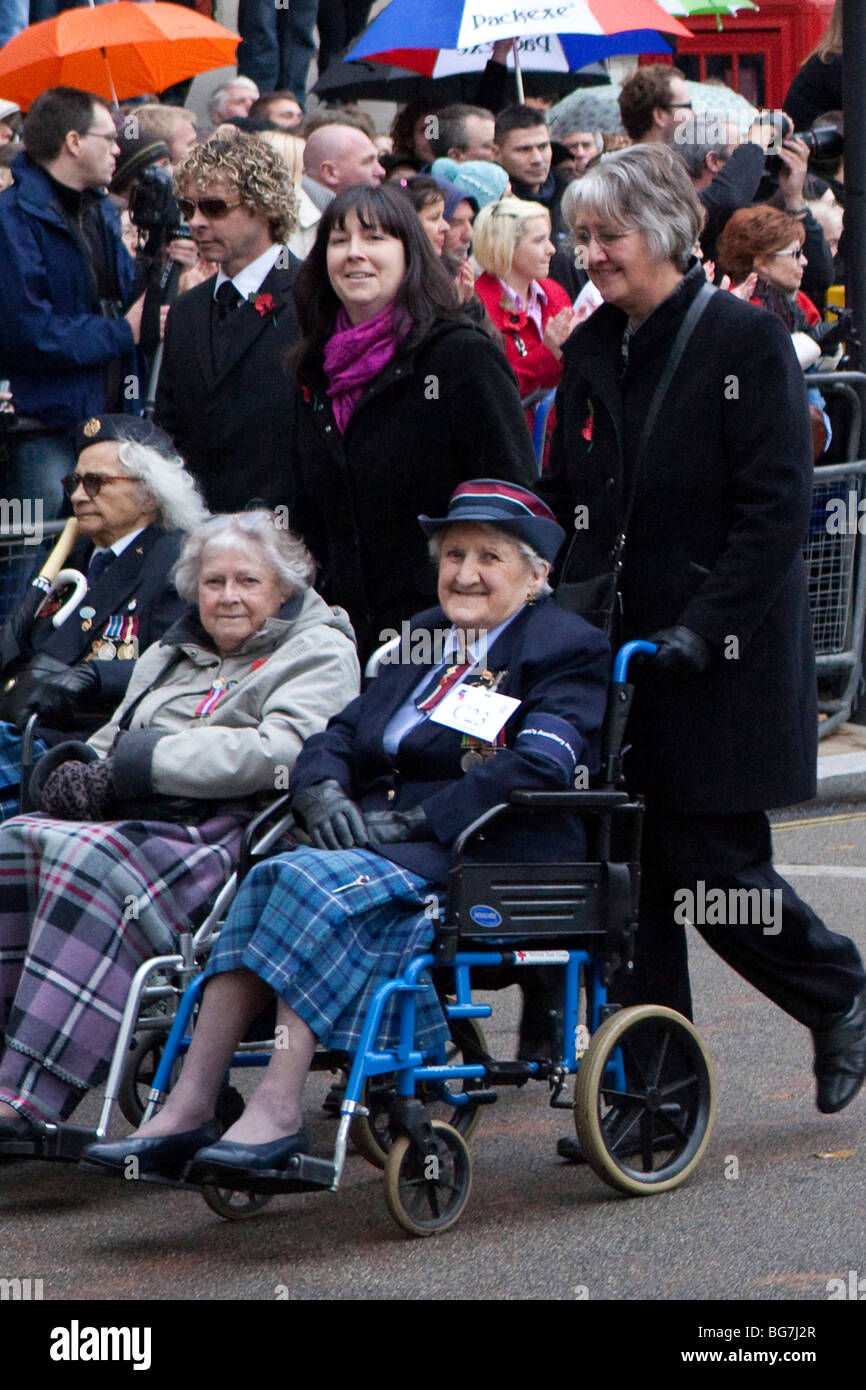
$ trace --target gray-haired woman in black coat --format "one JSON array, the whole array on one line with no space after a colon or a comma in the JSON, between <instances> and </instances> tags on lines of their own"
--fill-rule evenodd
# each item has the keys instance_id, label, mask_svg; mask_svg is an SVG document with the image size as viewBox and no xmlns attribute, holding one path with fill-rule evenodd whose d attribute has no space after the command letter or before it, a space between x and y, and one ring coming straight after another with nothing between
<instances>
[{"instance_id":1,"label":"gray-haired woman in black coat","mask_svg":"<svg viewBox=\"0 0 866 1390\"><path fill-rule=\"evenodd\" d=\"M666 1003L688 1015L691 1007L684 924L691 921L723 959L815 1034L818 1109L832 1113L852 1101L866 1074L866 977L855 945L828 929L774 871L767 809L814 796L816 757L815 671L802 552L811 504L812 465L802 376L785 330L773 317L720 290L712 294L665 396L635 479L635 457L655 389L684 317L705 282L702 267L689 257L701 225L701 210L686 174L667 147L643 145L607 156L576 185L572 232L586 252L589 274L606 301L567 343L546 499L576 537L565 578L586 579L612 567L620 531L627 530L621 570L622 637L656 640L659 655L641 669L630 727L629 785L646 796L641 915L634 977L622 1002ZM626 496L635 487L631 522L624 526Z\"/></svg>"}]
</instances>

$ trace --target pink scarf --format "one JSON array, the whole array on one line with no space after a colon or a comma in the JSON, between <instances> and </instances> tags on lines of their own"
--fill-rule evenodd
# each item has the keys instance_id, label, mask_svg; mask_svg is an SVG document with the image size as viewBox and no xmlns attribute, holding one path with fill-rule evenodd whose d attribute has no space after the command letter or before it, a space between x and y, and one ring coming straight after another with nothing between
<instances>
[{"instance_id":1,"label":"pink scarf","mask_svg":"<svg viewBox=\"0 0 866 1390\"><path fill-rule=\"evenodd\" d=\"M327 393L332 403L335 420L340 432L344 432L366 384L379 374L395 353L397 345L410 327L408 318L399 327L395 325L393 306L389 304L375 316L357 325L352 325L344 307L338 310L334 331L325 348L323 365L328 382Z\"/></svg>"}]
</instances>

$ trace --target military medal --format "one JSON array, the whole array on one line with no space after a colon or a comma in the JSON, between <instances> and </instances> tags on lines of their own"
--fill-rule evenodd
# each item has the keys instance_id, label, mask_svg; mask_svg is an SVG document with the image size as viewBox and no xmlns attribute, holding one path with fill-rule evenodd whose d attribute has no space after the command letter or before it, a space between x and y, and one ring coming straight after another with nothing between
<instances>
[{"instance_id":1,"label":"military medal","mask_svg":"<svg viewBox=\"0 0 866 1390\"><path fill-rule=\"evenodd\" d=\"M101 661L111 660L115 658L117 654L117 648L114 642L106 638L99 643L98 650L95 651L96 658Z\"/></svg>"},{"instance_id":2,"label":"military medal","mask_svg":"<svg viewBox=\"0 0 866 1390\"><path fill-rule=\"evenodd\" d=\"M89 605L83 607L79 610L82 621L81 626L83 631L87 632L91 630L92 626L92 620L95 615L95 608Z\"/></svg>"}]
</instances>

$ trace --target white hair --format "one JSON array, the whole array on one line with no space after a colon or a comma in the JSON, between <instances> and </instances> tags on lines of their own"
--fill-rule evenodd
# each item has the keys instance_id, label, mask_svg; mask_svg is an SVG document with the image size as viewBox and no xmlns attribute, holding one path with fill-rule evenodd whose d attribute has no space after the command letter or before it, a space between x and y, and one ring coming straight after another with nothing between
<instances>
[{"instance_id":1,"label":"white hair","mask_svg":"<svg viewBox=\"0 0 866 1390\"><path fill-rule=\"evenodd\" d=\"M544 582L538 592L542 595L549 595L554 591L546 579L552 566L527 542L504 527L491 523L471 520L465 523L478 527L484 534L500 541L506 541L516 548L527 564L533 577L542 577ZM438 563L441 559L443 544L451 525L462 525L462 522L456 520L449 525L443 527L429 539L428 546L430 555Z\"/></svg>"},{"instance_id":2,"label":"white hair","mask_svg":"<svg viewBox=\"0 0 866 1390\"><path fill-rule=\"evenodd\" d=\"M158 525L167 530L175 529L191 532L209 515L195 481L187 471L183 461L178 455L168 456L150 446L134 440L118 442L117 450L119 463L130 477L137 480L156 505Z\"/></svg>"},{"instance_id":3,"label":"white hair","mask_svg":"<svg viewBox=\"0 0 866 1390\"><path fill-rule=\"evenodd\" d=\"M187 602L196 603L198 598L198 583L206 552L218 548L244 547L258 552L275 575L281 587L290 592L304 592L310 587L315 571L313 559L303 542L281 524L277 514L265 509L256 509L245 512L216 516L200 525L186 540L174 570L174 580L177 591Z\"/></svg>"},{"instance_id":4,"label":"white hair","mask_svg":"<svg viewBox=\"0 0 866 1390\"><path fill-rule=\"evenodd\" d=\"M245 88L253 93L256 99L259 95L259 90L255 82L244 76L238 76L233 79L225 82L216 87L208 100L207 109L210 120L215 123L221 119L223 114L223 99L227 91L235 87Z\"/></svg>"}]
</instances>

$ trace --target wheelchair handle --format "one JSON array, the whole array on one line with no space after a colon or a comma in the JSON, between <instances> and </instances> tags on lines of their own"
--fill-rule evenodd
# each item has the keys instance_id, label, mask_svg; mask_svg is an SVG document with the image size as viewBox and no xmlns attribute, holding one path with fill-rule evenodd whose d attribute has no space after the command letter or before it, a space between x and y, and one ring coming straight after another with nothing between
<instances>
[{"instance_id":1,"label":"wheelchair handle","mask_svg":"<svg viewBox=\"0 0 866 1390\"><path fill-rule=\"evenodd\" d=\"M625 684L627 680L628 666L632 658L637 655L654 655L658 649L655 643L643 640L636 640L624 644L618 651L615 658L613 673L613 682L619 684Z\"/></svg>"}]
</instances>

